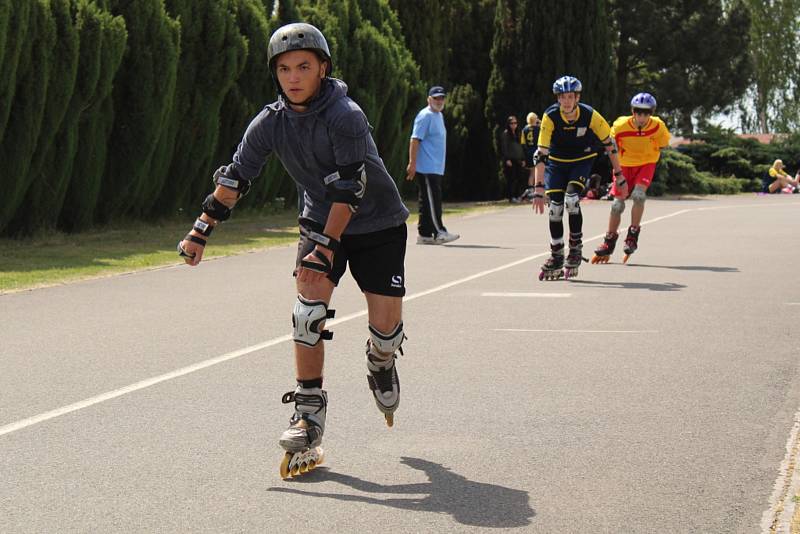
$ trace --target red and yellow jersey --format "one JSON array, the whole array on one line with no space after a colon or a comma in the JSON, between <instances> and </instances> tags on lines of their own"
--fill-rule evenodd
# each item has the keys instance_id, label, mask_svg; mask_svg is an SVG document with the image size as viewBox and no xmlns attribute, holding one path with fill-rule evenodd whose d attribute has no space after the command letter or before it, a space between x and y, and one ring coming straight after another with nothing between
<instances>
[{"instance_id":1,"label":"red and yellow jersey","mask_svg":"<svg viewBox=\"0 0 800 534\"><path fill-rule=\"evenodd\" d=\"M620 163L622 166L633 167L656 162L660 159L660 150L668 145L671 136L664 122L659 118L655 116L650 117L644 127L640 129L636 125L632 116L624 116L618 118L612 125L611 134L614 138L618 147Z\"/></svg>"}]
</instances>

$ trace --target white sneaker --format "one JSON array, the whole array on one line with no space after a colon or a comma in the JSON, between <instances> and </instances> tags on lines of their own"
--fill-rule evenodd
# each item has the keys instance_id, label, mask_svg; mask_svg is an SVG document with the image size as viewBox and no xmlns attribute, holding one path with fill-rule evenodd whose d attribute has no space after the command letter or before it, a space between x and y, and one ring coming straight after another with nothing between
<instances>
[{"instance_id":1,"label":"white sneaker","mask_svg":"<svg viewBox=\"0 0 800 534\"><path fill-rule=\"evenodd\" d=\"M419 235L417 239L417 244L427 244L431 245L440 244L440 243L435 237L431 236L423 236Z\"/></svg>"},{"instance_id":2,"label":"white sneaker","mask_svg":"<svg viewBox=\"0 0 800 534\"><path fill-rule=\"evenodd\" d=\"M460 238L460 234L455 234L445 231L444 231L436 235L436 241L441 244L448 243L456 240Z\"/></svg>"}]
</instances>

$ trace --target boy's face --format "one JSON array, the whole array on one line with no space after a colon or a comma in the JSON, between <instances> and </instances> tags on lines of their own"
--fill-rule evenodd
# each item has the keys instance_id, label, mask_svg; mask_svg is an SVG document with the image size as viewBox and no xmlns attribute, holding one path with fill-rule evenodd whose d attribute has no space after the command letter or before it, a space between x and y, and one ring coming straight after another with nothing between
<instances>
[{"instance_id":1,"label":"boy's face","mask_svg":"<svg viewBox=\"0 0 800 534\"><path fill-rule=\"evenodd\" d=\"M632 115L635 123L637 127L641 128L645 126L649 120L652 114L652 111L648 109L638 109L634 108L632 111Z\"/></svg>"},{"instance_id":2,"label":"boy's face","mask_svg":"<svg viewBox=\"0 0 800 534\"><path fill-rule=\"evenodd\" d=\"M325 76L326 62L320 60L316 54L309 50L292 50L279 55L275 64L277 78L283 92L291 104L301 104L312 98L319 90L322 80Z\"/></svg>"},{"instance_id":3,"label":"boy's face","mask_svg":"<svg viewBox=\"0 0 800 534\"><path fill-rule=\"evenodd\" d=\"M560 106L561 111L565 113L569 113L573 112L581 96L578 93L570 92L567 93L561 93L557 95L557 99Z\"/></svg>"}]
</instances>

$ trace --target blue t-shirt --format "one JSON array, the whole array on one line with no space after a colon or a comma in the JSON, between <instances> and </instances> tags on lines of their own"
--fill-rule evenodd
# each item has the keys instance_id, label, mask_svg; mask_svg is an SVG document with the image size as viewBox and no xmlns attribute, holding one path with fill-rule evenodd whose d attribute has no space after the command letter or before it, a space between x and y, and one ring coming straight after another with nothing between
<instances>
[{"instance_id":1,"label":"blue t-shirt","mask_svg":"<svg viewBox=\"0 0 800 534\"><path fill-rule=\"evenodd\" d=\"M442 112L433 112L429 106L419 112L415 119L411 138L420 140L417 156L416 171L425 174L431 174L444 175L446 151L446 131Z\"/></svg>"}]
</instances>

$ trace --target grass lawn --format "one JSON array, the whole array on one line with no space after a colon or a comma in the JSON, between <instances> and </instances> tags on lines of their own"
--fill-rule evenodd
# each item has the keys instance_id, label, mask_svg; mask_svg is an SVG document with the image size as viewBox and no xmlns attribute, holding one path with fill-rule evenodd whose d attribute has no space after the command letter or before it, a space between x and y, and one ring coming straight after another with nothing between
<instances>
[{"instance_id":1,"label":"grass lawn","mask_svg":"<svg viewBox=\"0 0 800 534\"><path fill-rule=\"evenodd\" d=\"M150 224L138 222L122 223L77 234L51 233L24 240L0 239L0 294L97 277L182 263L176 252L176 244L189 230L194 219L177 219ZM240 211L212 234L204 259L238 254L295 242L298 236L295 210L283 210L277 212L261 213ZM465 203L445 205L445 217L494 208L504 203ZM409 222L416 224L416 204L406 203L413 214Z\"/></svg>"}]
</instances>

